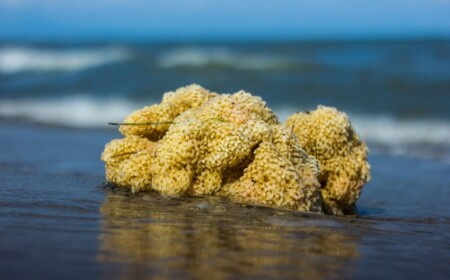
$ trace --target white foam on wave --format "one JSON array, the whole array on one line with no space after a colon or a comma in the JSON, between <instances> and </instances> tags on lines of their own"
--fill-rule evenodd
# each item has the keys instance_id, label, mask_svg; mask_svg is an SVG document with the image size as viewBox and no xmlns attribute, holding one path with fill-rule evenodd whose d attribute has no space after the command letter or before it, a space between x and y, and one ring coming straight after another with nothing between
<instances>
[{"instance_id":1,"label":"white foam on wave","mask_svg":"<svg viewBox=\"0 0 450 280\"><path fill-rule=\"evenodd\" d=\"M93 98L78 96L68 98L55 100L12 100L0 101L0 117L13 118L21 118L45 124L61 125L70 127L89 128L97 128L106 127L109 122L120 122L129 114L136 109L143 106L126 101L117 99L103 100L97 100Z\"/></svg>"},{"instance_id":2,"label":"white foam on wave","mask_svg":"<svg viewBox=\"0 0 450 280\"><path fill-rule=\"evenodd\" d=\"M377 152L425 158L440 159L450 164L450 122L445 120L429 120L415 119L401 120L386 116L376 116L349 114L352 123L361 139L367 141L372 151ZM129 114L135 110L151 104L153 102L137 103L122 99L99 100L94 98L81 95L54 100L0 100L0 118L18 118L40 123L80 128L107 128L109 122L120 122ZM274 110L282 121L297 110L290 108L281 108Z\"/></svg>"},{"instance_id":3,"label":"white foam on wave","mask_svg":"<svg viewBox=\"0 0 450 280\"><path fill-rule=\"evenodd\" d=\"M401 120L386 116L371 117L365 116L351 116L351 120L357 132L368 141L386 144L390 143L405 144L436 144L450 146L450 122L443 120L411 119Z\"/></svg>"},{"instance_id":4,"label":"white foam on wave","mask_svg":"<svg viewBox=\"0 0 450 280\"><path fill-rule=\"evenodd\" d=\"M246 54L233 52L231 49L217 47L213 48L184 47L186 48L177 48L163 53L158 56L157 61L158 65L162 68L175 68L179 67L196 68L211 66L218 66L241 70L253 70L257 71L270 70L283 70L293 65L293 63L286 58L278 56L271 56L259 54Z\"/></svg>"},{"instance_id":5,"label":"white foam on wave","mask_svg":"<svg viewBox=\"0 0 450 280\"><path fill-rule=\"evenodd\" d=\"M379 144L390 146L412 145L419 144L441 145L450 147L450 121L445 120L425 119L400 119L384 115L365 115L348 113L350 119L356 131L360 136L360 138L369 142ZM282 122L291 114L299 111L292 108L280 108L275 111Z\"/></svg>"},{"instance_id":6,"label":"white foam on wave","mask_svg":"<svg viewBox=\"0 0 450 280\"><path fill-rule=\"evenodd\" d=\"M0 100L0 117L17 118L23 118L44 123L80 127L102 127L109 122L121 121L127 115L137 109L151 104L151 101L142 104L123 99L110 99L102 100L82 95L72 95L72 97L50 100ZM450 146L450 122L445 120L407 119L403 120L381 115L361 115L349 113L349 116L358 134L368 142L389 145L416 144L431 144ZM274 110L282 121L298 110L291 108L278 108Z\"/></svg>"},{"instance_id":7,"label":"white foam on wave","mask_svg":"<svg viewBox=\"0 0 450 280\"><path fill-rule=\"evenodd\" d=\"M9 74L24 71L69 71L80 70L86 68L98 66L103 64L115 62L127 59L130 55L125 49L117 47L109 47L73 50L62 50L40 49L21 47L9 47L0 49L0 73Z\"/></svg>"}]
</instances>

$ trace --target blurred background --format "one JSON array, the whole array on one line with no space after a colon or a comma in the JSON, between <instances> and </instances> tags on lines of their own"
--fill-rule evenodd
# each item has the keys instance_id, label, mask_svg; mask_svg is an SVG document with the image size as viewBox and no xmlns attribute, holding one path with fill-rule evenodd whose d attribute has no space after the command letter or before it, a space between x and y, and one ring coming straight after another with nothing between
<instances>
[{"instance_id":1,"label":"blurred background","mask_svg":"<svg viewBox=\"0 0 450 280\"><path fill-rule=\"evenodd\" d=\"M369 1L355 0L333 1L315 0L295 1L179 0L154 1L136 0L0 0L0 120L27 121L83 128L106 128L109 121L120 121L133 110L159 101L163 93L191 83L197 83L213 91L232 93L242 89L262 97L283 119L293 112L313 109L319 104L333 106L347 112L360 135L379 151L439 159L450 164L450 0L389 0Z\"/></svg>"}]
</instances>

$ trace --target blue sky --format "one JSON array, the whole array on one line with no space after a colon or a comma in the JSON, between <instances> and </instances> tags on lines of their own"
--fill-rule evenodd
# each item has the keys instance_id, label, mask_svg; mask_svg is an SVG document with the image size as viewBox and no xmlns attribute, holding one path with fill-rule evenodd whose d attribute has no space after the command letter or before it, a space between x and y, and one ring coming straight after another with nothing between
<instances>
[{"instance_id":1,"label":"blue sky","mask_svg":"<svg viewBox=\"0 0 450 280\"><path fill-rule=\"evenodd\" d=\"M188 1L178 0L152 1L148 0L0 0L0 39L48 40L92 40L123 39L146 40L206 40L227 39L231 40L280 39L390 38L401 37L441 37L450 38L450 0L278 0L213 0L209 1L201 0Z\"/></svg>"}]
</instances>

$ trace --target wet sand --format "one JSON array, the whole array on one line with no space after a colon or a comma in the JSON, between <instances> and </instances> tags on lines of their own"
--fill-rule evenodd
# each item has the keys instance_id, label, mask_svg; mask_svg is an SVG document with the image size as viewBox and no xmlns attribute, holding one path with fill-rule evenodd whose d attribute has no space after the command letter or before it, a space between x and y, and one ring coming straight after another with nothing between
<instances>
[{"instance_id":1,"label":"wet sand","mask_svg":"<svg viewBox=\"0 0 450 280\"><path fill-rule=\"evenodd\" d=\"M373 180L365 189L357 205L361 216L341 218L238 205L219 198L166 199L154 193L135 195L103 185L103 166L99 158L105 142L120 136L113 130L80 130L13 123L0 122L0 274L2 279L119 279L142 278L245 278L374 279L446 279L450 273L450 237L449 184L450 165L438 161L388 155L373 149L371 159Z\"/></svg>"}]
</instances>

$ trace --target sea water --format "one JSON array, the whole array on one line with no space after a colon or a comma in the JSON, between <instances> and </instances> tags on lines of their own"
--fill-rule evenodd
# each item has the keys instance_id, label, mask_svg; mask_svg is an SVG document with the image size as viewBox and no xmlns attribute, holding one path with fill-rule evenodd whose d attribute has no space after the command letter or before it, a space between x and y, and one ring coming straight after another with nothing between
<instances>
[{"instance_id":1,"label":"sea water","mask_svg":"<svg viewBox=\"0 0 450 280\"><path fill-rule=\"evenodd\" d=\"M450 213L448 209L450 182L450 41L381 41L377 42L342 42L238 44L136 44L126 43L104 44L23 44L2 43L0 50L0 279L91 278L218 278L254 278L258 277L340 279L359 278L446 278L450 273L448 262L450 258ZM359 216L342 218L245 206L215 198L166 199L154 193L134 194L104 185L104 168L99 158L105 143L120 136L114 128L109 129L106 123L121 120L133 110L160 101L162 93L190 83L198 83L213 91L231 93L243 89L260 96L283 119L293 112L313 109L319 104L336 107L348 113L361 138L369 144L373 179L364 189L358 204Z\"/></svg>"},{"instance_id":2,"label":"sea water","mask_svg":"<svg viewBox=\"0 0 450 280\"><path fill-rule=\"evenodd\" d=\"M314 109L319 104L336 107L348 113L362 139L391 153L414 155L425 157L439 157L445 161L450 162L450 41L381 41L377 42L338 42L223 44L133 44L129 43L73 45L67 44L0 44L0 118L19 118L47 124L55 124L74 127L104 127L109 122L120 121L133 110L160 101L163 93L191 83L197 83L213 91L231 93L243 89L263 98L282 120L294 112Z\"/></svg>"}]
</instances>

